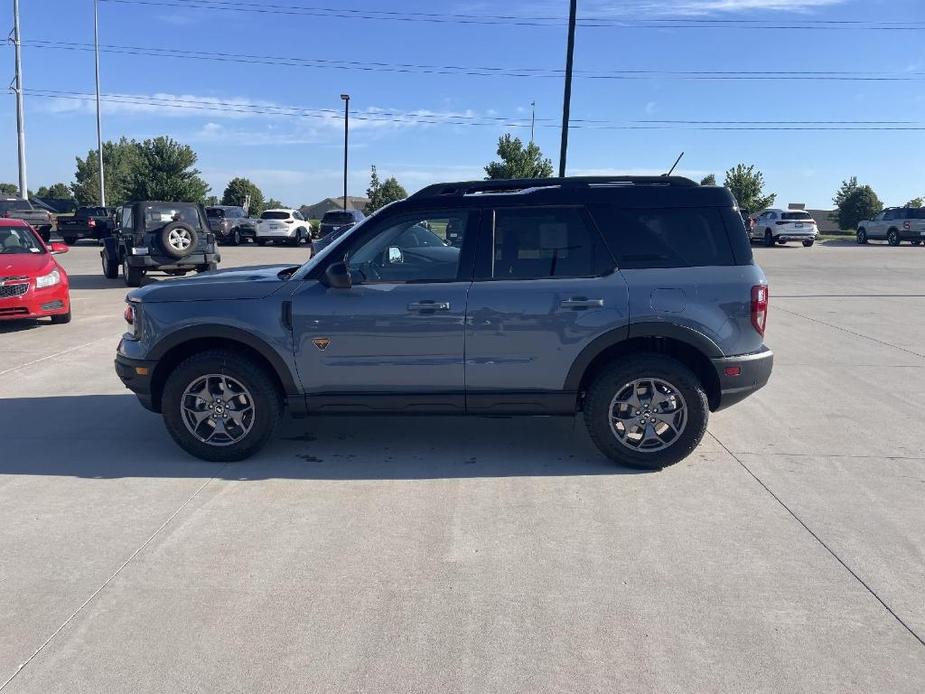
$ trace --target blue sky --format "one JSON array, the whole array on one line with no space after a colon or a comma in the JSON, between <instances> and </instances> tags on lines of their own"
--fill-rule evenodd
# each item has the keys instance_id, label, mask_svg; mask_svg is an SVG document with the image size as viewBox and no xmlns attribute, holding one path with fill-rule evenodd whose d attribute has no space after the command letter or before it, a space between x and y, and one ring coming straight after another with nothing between
<instances>
[{"instance_id":1,"label":"blue sky","mask_svg":"<svg viewBox=\"0 0 925 694\"><path fill-rule=\"evenodd\" d=\"M434 181L480 178L501 133L509 131L529 140L530 102L537 102L537 142L557 166L562 86L566 31L564 21L533 21L528 18L567 16L567 0L404 2L305 0L230 0L223 5L264 12L220 10L215 0L100 0L101 43L144 50L148 54L102 53L103 92L124 96L104 107L104 138L171 136L196 148L199 167L217 195L232 176L245 175L286 204L297 205L340 193L343 143L340 93L352 94L350 193L364 193L372 163L385 175L395 175L411 191ZM569 173L660 173L684 150L680 173L698 177L743 162L757 164L780 203L800 202L826 207L841 180L852 175L873 186L888 205L925 194L925 131L711 131L663 121L903 121L907 127L925 127L925 2L918 0L579 0L579 16L612 20L604 26L578 28L572 115L585 123L570 134ZM65 99L27 95L26 124L29 188L73 179L74 157L96 146L93 102L77 95L94 91L92 52L54 48L63 42L92 43L91 0L21 0L25 89L35 92L70 92ZM890 80L678 80L677 71L832 71ZM0 181L17 179L14 98L9 94L0 107ZM528 77L398 72L396 64L516 69ZM404 21L411 13L522 18L468 22ZM151 55L151 49L228 54L221 61ZM239 55L299 58L299 65L234 60ZM321 61L385 63L390 69L343 69ZM599 79L617 70L651 70L628 79ZM870 23L915 25L915 30L873 30ZM364 17L363 13L402 12L402 21ZM828 28L773 30L761 22ZM845 29L831 20L858 20L862 28ZM7 46L5 62L12 77L13 50ZM308 8L336 8L341 16ZM1 16L12 22L8 1ZM309 111L294 118L290 107Z\"/></svg>"}]
</instances>

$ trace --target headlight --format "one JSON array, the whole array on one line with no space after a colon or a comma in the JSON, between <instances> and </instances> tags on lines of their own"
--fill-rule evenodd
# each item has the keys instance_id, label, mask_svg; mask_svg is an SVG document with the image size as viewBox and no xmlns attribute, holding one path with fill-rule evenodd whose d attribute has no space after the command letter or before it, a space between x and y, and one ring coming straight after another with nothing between
<instances>
[{"instance_id":1,"label":"headlight","mask_svg":"<svg viewBox=\"0 0 925 694\"><path fill-rule=\"evenodd\" d=\"M38 289L53 286L61 282L61 276L59 271L56 269L44 276L39 276L36 280L36 288Z\"/></svg>"}]
</instances>

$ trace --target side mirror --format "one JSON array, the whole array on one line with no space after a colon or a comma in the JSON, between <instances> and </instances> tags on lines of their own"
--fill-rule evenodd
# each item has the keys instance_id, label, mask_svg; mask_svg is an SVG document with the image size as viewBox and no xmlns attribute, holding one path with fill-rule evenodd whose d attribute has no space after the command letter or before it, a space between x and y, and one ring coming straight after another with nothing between
<instances>
[{"instance_id":1,"label":"side mirror","mask_svg":"<svg viewBox=\"0 0 925 694\"><path fill-rule=\"evenodd\" d=\"M403 255L402 250L398 247L388 247L388 261L390 264L403 263Z\"/></svg>"},{"instance_id":2,"label":"side mirror","mask_svg":"<svg viewBox=\"0 0 925 694\"><path fill-rule=\"evenodd\" d=\"M58 254L67 253L69 249L65 243L59 242L51 242L49 245L49 250L51 254Z\"/></svg>"},{"instance_id":3,"label":"side mirror","mask_svg":"<svg viewBox=\"0 0 925 694\"><path fill-rule=\"evenodd\" d=\"M346 263L342 262L337 262L328 266L324 275L324 283L329 287L336 289L348 289L352 287L352 277Z\"/></svg>"}]
</instances>

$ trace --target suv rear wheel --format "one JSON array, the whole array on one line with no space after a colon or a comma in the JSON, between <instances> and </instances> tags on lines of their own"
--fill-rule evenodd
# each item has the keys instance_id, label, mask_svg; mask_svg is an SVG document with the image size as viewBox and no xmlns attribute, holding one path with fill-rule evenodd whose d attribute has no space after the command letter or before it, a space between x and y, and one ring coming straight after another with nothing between
<instances>
[{"instance_id":1,"label":"suv rear wheel","mask_svg":"<svg viewBox=\"0 0 925 694\"><path fill-rule=\"evenodd\" d=\"M272 435L281 417L283 400L276 384L261 366L250 359L224 350L211 350L191 356L174 369L166 381L162 399L162 412L167 429L178 445L192 455L211 462L231 462L243 460L261 449Z\"/></svg>"},{"instance_id":2,"label":"suv rear wheel","mask_svg":"<svg viewBox=\"0 0 925 694\"><path fill-rule=\"evenodd\" d=\"M766 229L764 236L764 242L766 247L772 247L774 244L774 240L772 232L770 229Z\"/></svg>"},{"instance_id":3,"label":"suv rear wheel","mask_svg":"<svg viewBox=\"0 0 925 694\"><path fill-rule=\"evenodd\" d=\"M601 452L616 462L635 468L657 470L674 464L684 459L698 446L706 431L709 410L706 395L698 379L686 366L671 358L653 354L630 357L604 369L591 384L585 405L585 421L592 439Z\"/></svg>"},{"instance_id":4,"label":"suv rear wheel","mask_svg":"<svg viewBox=\"0 0 925 694\"><path fill-rule=\"evenodd\" d=\"M125 282L128 287L140 287L145 273L141 268L130 266L127 255L123 260L123 274Z\"/></svg>"}]
</instances>

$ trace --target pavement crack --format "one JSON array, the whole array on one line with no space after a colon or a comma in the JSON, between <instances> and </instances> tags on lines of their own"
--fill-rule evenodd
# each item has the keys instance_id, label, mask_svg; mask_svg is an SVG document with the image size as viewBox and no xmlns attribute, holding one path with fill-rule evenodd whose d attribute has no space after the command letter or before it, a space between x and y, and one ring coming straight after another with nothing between
<instances>
[{"instance_id":1,"label":"pavement crack","mask_svg":"<svg viewBox=\"0 0 925 694\"><path fill-rule=\"evenodd\" d=\"M889 614L919 642L921 646L925 647L925 640L918 634L881 598L873 588L867 583L815 532L754 472L712 432L708 432L713 439L792 517L872 596L876 599Z\"/></svg>"},{"instance_id":2,"label":"pavement crack","mask_svg":"<svg viewBox=\"0 0 925 694\"><path fill-rule=\"evenodd\" d=\"M85 608L157 537L207 486L220 476L228 464L226 463L211 477L204 482L136 549L132 553L66 620L24 661L10 677L0 685L0 691L4 690L78 615Z\"/></svg>"},{"instance_id":3,"label":"pavement crack","mask_svg":"<svg viewBox=\"0 0 925 694\"><path fill-rule=\"evenodd\" d=\"M843 327L780 307L776 305L775 309L803 319L838 330L851 335L877 343L881 345L893 348L918 357L925 358L925 354L884 341Z\"/></svg>"}]
</instances>

